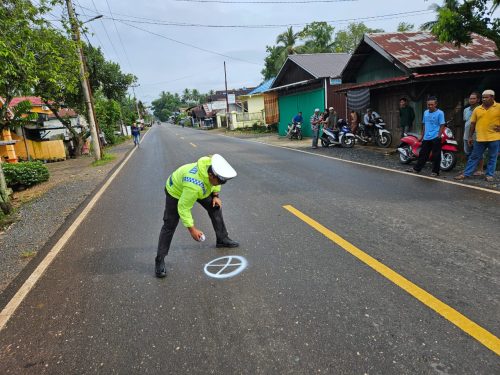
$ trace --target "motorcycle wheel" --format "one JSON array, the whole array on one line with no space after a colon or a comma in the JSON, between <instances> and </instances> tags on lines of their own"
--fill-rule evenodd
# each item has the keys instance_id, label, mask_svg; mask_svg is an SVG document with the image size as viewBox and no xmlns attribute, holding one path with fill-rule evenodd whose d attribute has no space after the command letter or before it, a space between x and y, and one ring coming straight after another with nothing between
<instances>
[{"instance_id":1,"label":"motorcycle wheel","mask_svg":"<svg viewBox=\"0 0 500 375\"><path fill-rule=\"evenodd\" d=\"M355 138L348 136L350 137L345 137L347 136L343 137L341 142L342 146L342 147L347 148L351 148L354 146L355 142Z\"/></svg>"},{"instance_id":2,"label":"motorcycle wheel","mask_svg":"<svg viewBox=\"0 0 500 375\"><path fill-rule=\"evenodd\" d=\"M457 162L457 157L455 152L449 151L444 151L441 158L440 169L443 171L451 171L455 166Z\"/></svg>"},{"instance_id":3,"label":"motorcycle wheel","mask_svg":"<svg viewBox=\"0 0 500 375\"><path fill-rule=\"evenodd\" d=\"M382 135L378 136L377 136L375 140L378 147L382 147L385 148L389 147L392 142L392 135L389 133L383 133Z\"/></svg>"},{"instance_id":4,"label":"motorcycle wheel","mask_svg":"<svg viewBox=\"0 0 500 375\"><path fill-rule=\"evenodd\" d=\"M399 153L399 155L400 163L404 164L408 164L411 162L412 158L401 153ZM403 147L403 148L409 156L410 153L411 155L411 150L409 146L407 145Z\"/></svg>"},{"instance_id":5,"label":"motorcycle wheel","mask_svg":"<svg viewBox=\"0 0 500 375\"><path fill-rule=\"evenodd\" d=\"M323 139L320 139L322 147L326 148L327 147L330 145Z\"/></svg>"},{"instance_id":6,"label":"motorcycle wheel","mask_svg":"<svg viewBox=\"0 0 500 375\"><path fill-rule=\"evenodd\" d=\"M303 138L301 131L299 134L298 132L297 138L298 140L302 140Z\"/></svg>"}]
</instances>

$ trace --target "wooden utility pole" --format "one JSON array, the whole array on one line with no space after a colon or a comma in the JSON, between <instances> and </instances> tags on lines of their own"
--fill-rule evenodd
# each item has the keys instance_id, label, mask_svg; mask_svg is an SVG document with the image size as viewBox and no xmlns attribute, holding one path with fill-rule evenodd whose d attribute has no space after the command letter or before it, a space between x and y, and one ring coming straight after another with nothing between
<instances>
[{"instance_id":1,"label":"wooden utility pole","mask_svg":"<svg viewBox=\"0 0 500 375\"><path fill-rule=\"evenodd\" d=\"M77 45L78 55L79 61L80 79L86 105L90 129L92 140L92 144L94 152L94 156L96 160L101 160L101 151L94 114L92 106L88 84L86 76L86 71L84 61L84 55L80 40L80 35L79 26L75 16L73 6L71 0L66 0L68 14L72 28L73 39Z\"/></svg>"}]
</instances>

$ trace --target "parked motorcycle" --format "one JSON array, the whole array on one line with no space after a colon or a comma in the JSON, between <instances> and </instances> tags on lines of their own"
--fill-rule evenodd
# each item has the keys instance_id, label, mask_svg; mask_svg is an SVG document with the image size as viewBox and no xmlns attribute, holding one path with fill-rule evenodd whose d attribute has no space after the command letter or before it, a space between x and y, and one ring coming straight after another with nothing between
<instances>
[{"instance_id":1,"label":"parked motorcycle","mask_svg":"<svg viewBox=\"0 0 500 375\"><path fill-rule=\"evenodd\" d=\"M357 131L355 136L364 146L373 140L374 140L377 146L380 147L386 148L390 146L392 142L392 136L390 132L385 129L386 123L382 118L379 117L374 120L373 129L373 134L368 134L368 130L366 124L360 123Z\"/></svg>"},{"instance_id":2,"label":"parked motorcycle","mask_svg":"<svg viewBox=\"0 0 500 375\"><path fill-rule=\"evenodd\" d=\"M453 132L449 127L445 126L442 133L441 142L442 146L441 153L441 158L440 169L443 171L449 171L453 169L457 163L458 143L454 138ZM401 164L408 164L417 159L420 151L422 143L419 136L408 132L401 140L401 142L397 149L399 153ZM429 158L429 160L432 160L432 152Z\"/></svg>"},{"instance_id":3,"label":"parked motorcycle","mask_svg":"<svg viewBox=\"0 0 500 375\"><path fill-rule=\"evenodd\" d=\"M327 147L331 145L340 145L346 148L352 148L355 143L355 136L351 132L346 121L340 118L337 122L337 130L333 130L329 128L325 127L320 138L321 143L323 147Z\"/></svg>"},{"instance_id":4,"label":"parked motorcycle","mask_svg":"<svg viewBox=\"0 0 500 375\"><path fill-rule=\"evenodd\" d=\"M299 122L296 123L288 124L288 128L287 137L290 139L295 139L302 140L303 137L301 127L302 124Z\"/></svg>"}]
</instances>

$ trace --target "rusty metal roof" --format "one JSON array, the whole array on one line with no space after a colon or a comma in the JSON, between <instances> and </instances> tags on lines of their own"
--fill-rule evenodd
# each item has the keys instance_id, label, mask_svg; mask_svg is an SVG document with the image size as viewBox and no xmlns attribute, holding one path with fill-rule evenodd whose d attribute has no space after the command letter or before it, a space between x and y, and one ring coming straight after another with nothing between
<instances>
[{"instance_id":1,"label":"rusty metal roof","mask_svg":"<svg viewBox=\"0 0 500 375\"><path fill-rule=\"evenodd\" d=\"M477 34L472 34L472 42L468 45L462 45L459 49L450 43L441 43L429 32L417 31L419 32L387 33L366 34L364 40L369 45L380 52L385 52L401 63L409 69L440 65L447 65L491 61L500 61L500 60L495 54L496 46L493 41Z\"/></svg>"}]
</instances>

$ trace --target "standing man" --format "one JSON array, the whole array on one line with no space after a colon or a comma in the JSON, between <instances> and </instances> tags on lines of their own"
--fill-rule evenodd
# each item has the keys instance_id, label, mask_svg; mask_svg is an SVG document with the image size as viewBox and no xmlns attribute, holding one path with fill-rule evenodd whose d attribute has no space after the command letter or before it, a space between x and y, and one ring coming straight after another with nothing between
<instances>
[{"instance_id":1,"label":"standing man","mask_svg":"<svg viewBox=\"0 0 500 375\"><path fill-rule=\"evenodd\" d=\"M456 180L463 180L471 176L475 170L480 160L483 156L485 149L488 149L488 153L489 157L486 169L486 174L485 179L489 182L493 182L497 159L500 148L500 106L495 100L495 92L492 90L485 90L482 94L482 105L475 108L470 119L470 125L468 145L473 145L472 152L467 162L465 169L463 173L455 177ZM475 131L476 133L476 140L471 139Z\"/></svg>"},{"instance_id":2,"label":"standing man","mask_svg":"<svg viewBox=\"0 0 500 375\"><path fill-rule=\"evenodd\" d=\"M337 115L333 107L329 107L328 112L328 116L325 122L325 124L329 129L333 129L332 130L337 128Z\"/></svg>"},{"instance_id":3,"label":"standing man","mask_svg":"<svg viewBox=\"0 0 500 375\"><path fill-rule=\"evenodd\" d=\"M135 122L134 122L131 128L131 133L133 137L134 143L135 146L139 146L140 140L140 130L136 124Z\"/></svg>"},{"instance_id":4,"label":"standing man","mask_svg":"<svg viewBox=\"0 0 500 375\"><path fill-rule=\"evenodd\" d=\"M472 146L469 146L468 141L470 137L470 122L473 112L476 107L480 105L480 93L474 92L470 94L468 101L469 101L469 106L464 109L463 114L463 118L465 122L464 131L464 152L468 159L472 152ZM481 156L476 172L472 175L479 176L483 175L484 159ZM475 132L472 138L474 142L476 138Z\"/></svg>"},{"instance_id":5,"label":"standing man","mask_svg":"<svg viewBox=\"0 0 500 375\"><path fill-rule=\"evenodd\" d=\"M399 106L400 106L399 110L400 124L401 132L400 137L402 138L411 130L415 118L415 114L413 109L410 105L409 107L407 98L404 97L400 99Z\"/></svg>"},{"instance_id":6,"label":"standing man","mask_svg":"<svg viewBox=\"0 0 500 375\"><path fill-rule=\"evenodd\" d=\"M226 247L233 248L239 246L238 242L234 241L228 237L228 233L223 219L221 207L222 203L219 194L222 185L238 174L220 154L209 156L201 157L197 162L181 166L168 177L165 190L166 196L166 201L163 219L164 223L160 233L157 254L155 261L155 273L157 277L162 278L166 276L165 257L168 253L175 230L180 219L195 241L205 241L205 234L195 227L191 211L196 202L200 203L207 211L216 234L216 247Z\"/></svg>"},{"instance_id":7,"label":"standing man","mask_svg":"<svg viewBox=\"0 0 500 375\"><path fill-rule=\"evenodd\" d=\"M316 149L318 144L319 130L322 119L319 108L316 108L313 115L311 116L310 121L312 132L312 149Z\"/></svg>"},{"instance_id":8,"label":"standing man","mask_svg":"<svg viewBox=\"0 0 500 375\"><path fill-rule=\"evenodd\" d=\"M432 152L433 159L432 157L433 164L431 176L435 177L439 176L441 157L441 138L445 123L445 119L444 112L437 108L437 99L434 97L430 97L427 101L427 109L424 113L423 118L423 133L422 144L417 163L414 168L407 169L408 172L416 173L420 173L420 172L429 158L430 153Z\"/></svg>"}]
</instances>

